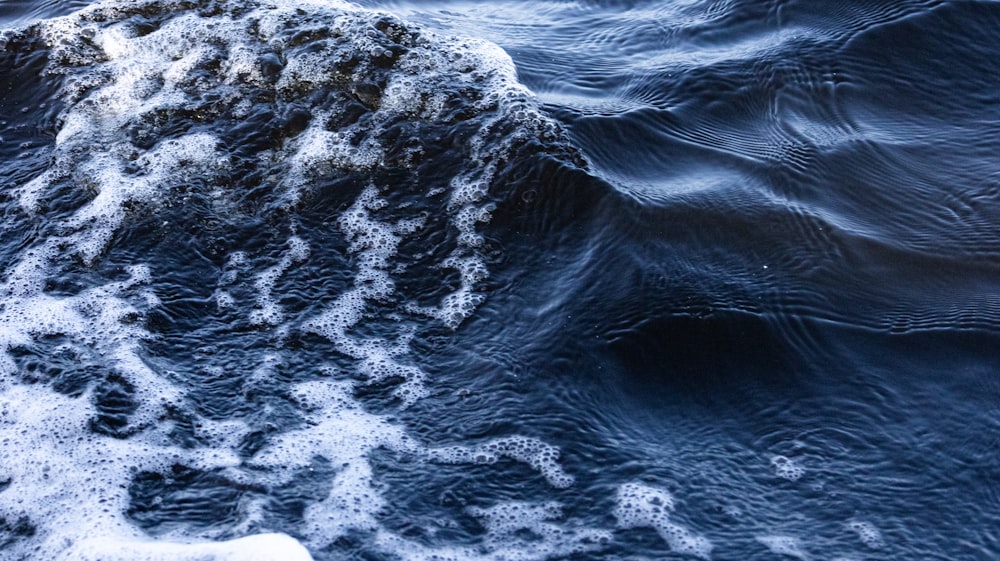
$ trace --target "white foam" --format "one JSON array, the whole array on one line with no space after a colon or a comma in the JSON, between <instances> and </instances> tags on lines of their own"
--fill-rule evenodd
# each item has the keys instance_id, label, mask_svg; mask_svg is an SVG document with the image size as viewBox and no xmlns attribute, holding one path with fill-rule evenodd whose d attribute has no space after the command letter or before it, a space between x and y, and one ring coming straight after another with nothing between
<instances>
[{"instance_id":1,"label":"white foam","mask_svg":"<svg viewBox=\"0 0 1000 561\"><path fill-rule=\"evenodd\" d=\"M45 280L54 266L52 262L58 254L57 248L64 240L54 239L37 248L27 251L0 286L0 381L10 384L17 367L8 353L11 347L29 345L37 338L58 335L68 337L73 343L100 353L107 365L123 376L134 386L139 408L131 417L136 426L144 426L154 422L165 405L176 402L179 398L178 390L172 383L155 373L141 357L141 343L150 336L134 319L143 317L144 311L157 305L159 300L143 286L150 282L148 269L143 266L130 266L128 279L85 290L74 296L59 297L50 295L43 290Z\"/></svg>"},{"instance_id":2,"label":"white foam","mask_svg":"<svg viewBox=\"0 0 1000 561\"><path fill-rule=\"evenodd\" d=\"M599 551L612 541L611 533L605 530L573 526L564 522L561 505L555 502L537 503L510 501L485 508L471 507L466 511L478 519L486 531L486 538L480 547L429 547L393 534L381 532L377 535L376 542L380 548L408 561L539 561L556 558L571 558L582 553Z\"/></svg>"},{"instance_id":3,"label":"white foam","mask_svg":"<svg viewBox=\"0 0 1000 561\"><path fill-rule=\"evenodd\" d=\"M250 313L250 322L256 325L276 325L284 321L284 314L279 305L272 295L275 283L293 264L301 263L307 259L310 251L307 243L295 235L288 240L288 249L282 256L278 263L258 275L254 283L257 293L257 307Z\"/></svg>"},{"instance_id":4,"label":"white foam","mask_svg":"<svg viewBox=\"0 0 1000 561\"><path fill-rule=\"evenodd\" d=\"M124 142L102 143L103 150L90 146L95 140L91 135L75 134L71 140L57 138L57 159L64 157L59 151L64 150L75 154L81 150L93 152L87 160L77 163L73 173L74 179L96 192L96 196L65 222L65 229L77 232L65 239L87 263L91 263L104 251L110 239L125 220L127 205L138 202L148 202L157 198L176 184L176 178L181 170L188 172L194 167L225 168L224 161L216 153L217 139L206 133L193 133L184 137L164 141L153 150L132 161L127 156L128 148ZM41 191L62 178L62 173L46 172L18 191L20 201L28 210L37 211ZM79 128L90 130L95 127L90 123ZM72 122L76 114L71 112L68 121ZM125 167L136 168L126 173ZM71 167L65 164L54 169Z\"/></svg>"},{"instance_id":5,"label":"white foam","mask_svg":"<svg viewBox=\"0 0 1000 561\"><path fill-rule=\"evenodd\" d=\"M445 296L438 307L424 308L411 307L412 311L433 317L452 328L457 328L483 302L484 297L474 289L477 285L488 277L488 271L480 258L476 256L452 256L444 261L443 266L458 271L461 279L461 285L457 290Z\"/></svg>"},{"instance_id":6,"label":"white foam","mask_svg":"<svg viewBox=\"0 0 1000 561\"><path fill-rule=\"evenodd\" d=\"M774 469L777 477L791 481L798 481L805 473L805 468L796 461L787 457L781 455L777 455L771 458L770 462Z\"/></svg>"},{"instance_id":7,"label":"white foam","mask_svg":"<svg viewBox=\"0 0 1000 561\"><path fill-rule=\"evenodd\" d=\"M128 520L129 486L138 471L160 472L177 463L257 486L283 486L321 459L334 469L328 495L306 506L300 531L308 546L322 549L351 532L370 532L385 550L409 558L503 559L540 559L593 549L610 540L608 533L564 522L557 504L510 502L468 511L487 529L482 547L432 548L397 536L381 527L377 513L387 506L370 464L370 454L381 449L449 462L510 459L528 464L558 489L574 482L558 463L559 449L533 438L513 436L475 445L427 450L389 417L365 411L353 396L355 382L324 380L295 385L290 396L305 418L303 424L275 435L246 463L234 452L251 432L243 418L215 421L197 418L167 371L145 347L152 334L142 326L149 312L160 305L148 266L128 265L125 280L97 281L73 295L49 293L45 285L71 261L97 265L132 217L186 204L189 185L204 189L218 209L237 209L240 195L225 192L231 175L230 150L202 100L212 97L237 120L255 108L246 91L265 89L279 98L313 88L338 87L346 78L330 68L334 53L289 52L279 76L267 75L259 60L282 49L284 38L303 25L303 7L313 10L318 22L351 38L342 49L388 56L369 35L374 15L349 5L325 0L240 2L205 18L187 2L104 1L69 16L38 23L33 29L51 49L49 71L63 76L62 111L49 168L14 192L23 210L48 224L51 235L20 253L0 286L0 474L11 482L0 494L0 517L29 520L36 534L15 543L0 558L95 559L310 559L302 544L282 534L262 534L225 542L196 543L207 535L179 531L154 540ZM415 328L403 325L387 336L358 335L372 318L386 324L406 315L431 317L454 329L473 313L485 298L480 287L489 276L480 228L492 218L488 194L500 161L520 142L543 134L547 126L526 89L517 82L512 61L500 48L486 42L443 38L424 32L399 59L380 98L372 100L365 119L340 131L327 130L333 109L313 110L305 130L254 156L265 172L265 186L280 190L289 211L319 176L379 170L387 151L376 140L384 125L401 118L437 120L448 107L448 92L466 86L482 94L471 108L484 114L467 160L454 177L427 188L426 199L448 200L444 220L458 246L427 269L458 273L459 284L434 305L413 305L414 295L397 293L399 247L425 227L427 211L417 203L413 213L388 208L386 185L368 185L335 223L349 243L354 282L313 317L291 317L276 294L280 279L309 258L310 247L294 235L275 264L258 271L262 255L234 251L220 273L215 299L219 307L248 315L250 323L279 330L300 329L328 338L368 383L399 379L394 391L404 407L426 395L427 376L409 351ZM132 386L137 407L122 438L99 435L88 427L97 410L87 387L79 398L61 395L43 383L24 384L11 350L59 336L69 351L91 359ZM179 409L192 416L197 449L176 448L164 411ZM250 383L272 381L284 354L280 348L261 351L257 368L235 373ZM55 218L45 216L49 199L69 187L87 195L87 201ZM197 113L191 127L157 139L162 115ZM266 507L252 502L232 533L261 531ZM143 30L127 19L146 8L157 25ZM399 302L398 313L389 316L379 306ZM521 529L540 538L520 543ZM415 149L403 164L417 162L421 149ZM205 72L210 60L219 72ZM513 134L498 131L513 124Z\"/></svg>"},{"instance_id":8,"label":"white foam","mask_svg":"<svg viewBox=\"0 0 1000 561\"><path fill-rule=\"evenodd\" d=\"M706 538L671 520L671 515L675 508L675 502L670 493L663 489L640 483L627 483L619 487L615 514L620 528L651 527L668 543L672 551L705 559L709 559L714 545Z\"/></svg>"},{"instance_id":9,"label":"white foam","mask_svg":"<svg viewBox=\"0 0 1000 561\"><path fill-rule=\"evenodd\" d=\"M318 316L303 323L303 329L316 333L335 343L339 351L358 360L358 372L374 382L397 376L405 381L394 390L406 406L427 394L424 385L425 373L419 368L401 363L397 358L408 351L407 345L383 339L355 337L348 331L361 321L370 303L386 300L393 295L395 286L389 271L403 236L412 233L422 225L417 219L388 223L377 220L373 213L386 206L386 201L379 197L377 188L370 186L363 190L356 201L338 220L338 224L350 243L349 249L357 264L354 286L342 294ZM403 341L409 340L404 334Z\"/></svg>"},{"instance_id":10,"label":"white foam","mask_svg":"<svg viewBox=\"0 0 1000 561\"><path fill-rule=\"evenodd\" d=\"M218 290L214 295L218 308L221 309L233 308L236 304L235 298L228 292L224 290Z\"/></svg>"},{"instance_id":11,"label":"white foam","mask_svg":"<svg viewBox=\"0 0 1000 561\"><path fill-rule=\"evenodd\" d=\"M557 502L535 503L514 501L498 504L488 508L469 508L467 512L480 519L487 532L486 547L495 551L503 551L503 558L523 560L545 558L556 555L564 556L598 549L611 541L611 535L608 531L567 527L554 522L563 518L561 505ZM528 532L526 537L520 532Z\"/></svg>"},{"instance_id":12,"label":"white foam","mask_svg":"<svg viewBox=\"0 0 1000 561\"><path fill-rule=\"evenodd\" d=\"M848 523L848 528L855 532L862 543L867 547L873 549L880 549L884 547L885 543L880 530L870 522L859 520L855 520Z\"/></svg>"},{"instance_id":13,"label":"white foam","mask_svg":"<svg viewBox=\"0 0 1000 561\"><path fill-rule=\"evenodd\" d=\"M575 479L563 470L558 461L560 453L558 448L531 437L513 436L496 439L473 447L455 446L428 449L429 457L434 461L455 464L493 464L501 458L507 458L526 463L541 474L552 487L561 489L571 487Z\"/></svg>"},{"instance_id":14,"label":"white foam","mask_svg":"<svg viewBox=\"0 0 1000 561\"><path fill-rule=\"evenodd\" d=\"M218 451L200 451L193 453L158 442L158 433L148 433L125 440L100 435L89 430L88 423L94 411L88 394L75 398L57 394L42 386L15 385L0 394L0 472L10 480L9 487L0 494L0 516L8 520L25 519L34 526L36 534L28 545L17 541L9 548L10 555L44 559L63 558L67 546L86 539L102 538L114 541L138 539L142 533L125 519L129 499L128 483L136 471L158 471L183 462L206 469L234 466L239 462L235 456Z\"/></svg>"},{"instance_id":15,"label":"white foam","mask_svg":"<svg viewBox=\"0 0 1000 561\"><path fill-rule=\"evenodd\" d=\"M411 453L416 446L400 426L392 424L382 417L363 411L351 395L351 386L348 382L318 381L297 385L292 396L307 415L308 426L281 434L252 459L254 467L265 469L274 484L283 483L297 471L308 468L315 457L323 457L338 469L326 498L309 506L306 512L306 527L302 530L313 546L323 547L352 530L375 531L379 527L375 514L387 504L376 488L368 456L374 449L383 448Z\"/></svg>"},{"instance_id":16,"label":"white foam","mask_svg":"<svg viewBox=\"0 0 1000 561\"><path fill-rule=\"evenodd\" d=\"M329 174L333 170L369 170L379 165L383 158L383 148L372 139L367 139L359 146L350 143L351 131L327 131L324 124L331 116L325 112L320 112L313 116L310 126L295 140L296 151L290 158L291 167L290 178L285 183L294 189L289 198L294 201L298 199L298 194L316 175ZM282 79L294 71L295 67L287 67ZM304 75L311 75L315 69L301 70ZM323 65L325 61L317 57L316 66ZM300 82L301 78L296 77L296 82Z\"/></svg>"},{"instance_id":17,"label":"white foam","mask_svg":"<svg viewBox=\"0 0 1000 561\"><path fill-rule=\"evenodd\" d=\"M799 539L792 536L776 535L756 536L755 540L764 545L768 550L777 555L783 555L793 557L805 561L810 558Z\"/></svg>"},{"instance_id":18,"label":"white foam","mask_svg":"<svg viewBox=\"0 0 1000 561\"><path fill-rule=\"evenodd\" d=\"M106 539L87 539L73 545L60 559L67 561L268 561L312 561L312 556L298 541L284 534L259 534L227 541L203 543L176 543L147 540L126 541Z\"/></svg>"}]
</instances>

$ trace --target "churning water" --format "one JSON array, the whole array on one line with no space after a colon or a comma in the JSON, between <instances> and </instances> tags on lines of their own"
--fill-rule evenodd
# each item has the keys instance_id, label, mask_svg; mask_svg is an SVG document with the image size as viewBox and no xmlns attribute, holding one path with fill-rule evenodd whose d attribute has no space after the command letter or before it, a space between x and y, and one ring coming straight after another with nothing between
<instances>
[{"instance_id":1,"label":"churning water","mask_svg":"<svg viewBox=\"0 0 1000 561\"><path fill-rule=\"evenodd\" d=\"M0 560L475 560L614 559L989 560L1000 556L1000 4L989 1L556 1L116 0L16 1L0 8Z\"/></svg>"}]
</instances>

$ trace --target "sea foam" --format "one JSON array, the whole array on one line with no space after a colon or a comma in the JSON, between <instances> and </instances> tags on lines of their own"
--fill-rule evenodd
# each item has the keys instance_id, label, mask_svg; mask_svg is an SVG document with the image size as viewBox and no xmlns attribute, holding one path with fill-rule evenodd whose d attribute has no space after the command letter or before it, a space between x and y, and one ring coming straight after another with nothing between
<instances>
[{"instance_id":1,"label":"sea foam","mask_svg":"<svg viewBox=\"0 0 1000 561\"><path fill-rule=\"evenodd\" d=\"M497 464L500 457L526 463L556 490L572 486L575 478L560 466L558 449L536 438L510 435L476 443L432 443L416 438L390 413L369 411L355 395L360 386L387 387L396 410L410 407L429 394L430 378L409 346L418 329L458 330L486 298L481 285L490 275L482 227L493 219L496 178L518 150L560 149L560 128L540 112L503 49L484 41L439 36L391 17L338 2L102 1L69 15L3 33L3 46L45 52L47 78L58 84L60 111L47 167L11 192L16 211L40 231L0 275L0 526L6 545L0 559L311 559L309 551L329 551L346 536L369 535L371 548L404 558L539 559L602 547L611 534L565 521L558 504L499 501L458 513L481 521L483 544L468 549L420 543L385 528L380 514L391 507L369 458L377 449L410 456L419 462ZM175 526L158 534L137 523L132 514L138 477L164 477L187 470L211 475L242 492L238 520L209 527ZM227 245L215 254L196 255L216 268L203 287L171 286L170 273L129 246L136 238L180 246ZM268 492L279 492L309 473L317 461L334 468L295 524L274 527ZM282 288L329 251L343 251L345 282L331 285L338 291L304 303ZM202 389L193 373L244 391L226 396L235 401L268 391L264 406L237 404L227 419L200 406ZM302 345L325 345L339 360L337 369L320 363L304 373L283 370L296 354L285 342L294 338ZM171 306L178 293L204 290L212 296L185 309L189 332L165 341L161 331L182 324ZM329 207L321 239L305 225L321 200L343 198ZM174 369L176 356L156 350L169 343L204 362L195 369ZM407 290L407 275L438 277L430 296ZM224 320L228 337L211 346L198 340ZM246 223L276 235L242 245ZM216 357L221 349L244 354L239 367ZM438 244L416 253L410 248L431 232ZM228 241L204 244L192 227ZM521 529L536 537L518 542Z\"/></svg>"}]
</instances>

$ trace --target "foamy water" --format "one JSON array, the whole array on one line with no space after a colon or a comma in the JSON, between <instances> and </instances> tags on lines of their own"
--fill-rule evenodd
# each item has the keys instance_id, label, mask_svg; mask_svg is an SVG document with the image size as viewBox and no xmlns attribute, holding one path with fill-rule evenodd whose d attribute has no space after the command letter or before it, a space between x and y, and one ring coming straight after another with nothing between
<instances>
[{"instance_id":1,"label":"foamy water","mask_svg":"<svg viewBox=\"0 0 1000 561\"><path fill-rule=\"evenodd\" d=\"M367 459L376 448L408 454L422 462L493 463L500 456L528 464L559 489L573 484L557 463L558 450L536 439L512 436L476 445L428 449L390 415L367 412L352 395L358 385L391 383L400 408L425 397L427 374L411 360L408 342L416 322L438 322L454 330L483 300L478 287L488 275L477 227L491 218L487 191L499 164L525 136L557 129L535 110L533 98L516 80L510 59L498 47L482 41L439 37L386 16L338 3L233 3L210 10L182 2L108 3L8 34L6 41L34 40L51 49L46 72L63 83L59 94L63 107L48 169L14 191L22 211L36 220L56 220L52 233L32 243L5 276L0 314L3 354L3 472L10 480L0 498L0 515L34 530L6 547L5 558L130 559L307 559L308 551L288 535L261 533L219 542L216 538L247 530L168 535L154 540L128 521L129 486L136 473L168 473L177 466L218 472L244 485L283 486L311 469L317 457L335 467L326 495L306 506L296 536L317 551L354 532L374 532L386 550L414 559L434 555L381 527L376 514L386 506ZM237 416L226 420L218 433L190 407L189 387L142 350L143 342L157 337L142 326L146 316L159 305L146 264L131 264L127 280L97 284L75 295L52 295L45 283L76 260L90 267L103 258L137 213L151 215L186 202L194 189L239 216L239 175L263 174L278 212L291 212L328 178L355 172L364 185L353 203L331 219L331 230L345 241L352 280L326 304L313 311L287 311L276 292L282 279L322 249L293 234L282 244L277 262L269 266L249 251L232 251L216 283L216 305L244 318L253 331L270 331L280 340L295 332L318 334L353 363L358 381L320 379L295 383L286 390L298 422L276 429L250 457L235 450L251 427ZM400 153L383 138L392 127L415 127L447 118L458 94L464 119L475 119L478 131L468 138L469 154L451 177L422 182L417 170L424 155L418 137ZM61 342L52 350L80 361L96 360L104 372L62 391L56 384L26 380L10 350L53 338ZM507 548L502 534L539 525L543 534L560 534L551 514L539 517L528 503L500 504L478 513L496 533L482 555ZM248 152L226 143L225 130L259 112L293 112L267 146ZM457 275L455 288L428 304L399 291L395 279L403 266L431 268ZM93 386L101 378L117 381L134 405L112 435L92 428L102 406ZM444 222L456 240L448 253L400 263L400 246L433 222ZM205 434L184 446L173 443L169 410L193 416ZM518 558L539 558L580 547L583 538L559 535L520 553ZM91 193L76 209L53 211L53 194L70 186ZM411 184L389 184L369 170L392 167L412 176ZM264 524L253 518L268 507L250 502L241 525L256 528ZM386 192L407 189L408 207L390 209ZM358 333L374 321L390 326L387 335ZM335 126L349 108L364 113L359 120ZM330 89L354 105L321 101ZM274 374L257 370L223 375L265 378ZM375 305L391 301L401 304L389 317ZM252 295L251 301L232 295L235 285ZM279 341L269 359L278 360L284 351ZM311 376L329 376L318 365Z\"/></svg>"},{"instance_id":2,"label":"foamy water","mask_svg":"<svg viewBox=\"0 0 1000 561\"><path fill-rule=\"evenodd\" d=\"M762 4L753 2L449 2L280 0L40 2L0 5L0 378L0 560L323 559L488 560L597 559L988 559L1000 552L996 539L997 342L997 88L1000 18L994 3L932 1Z\"/></svg>"}]
</instances>

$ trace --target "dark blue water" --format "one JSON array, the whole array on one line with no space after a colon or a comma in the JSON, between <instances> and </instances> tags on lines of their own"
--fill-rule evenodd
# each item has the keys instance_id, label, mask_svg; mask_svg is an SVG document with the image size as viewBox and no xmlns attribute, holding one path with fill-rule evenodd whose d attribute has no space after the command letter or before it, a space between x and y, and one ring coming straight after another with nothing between
<instances>
[{"instance_id":1,"label":"dark blue water","mask_svg":"<svg viewBox=\"0 0 1000 561\"><path fill-rule=\"evenodd\" d=\"M1000 557L1000 58L1000 5L995 2L364 2L347 4L176 0L91 4L87 2L5 2L0 12L0 356L0 559L445 559L988 560Z\"/></svg>"}]
</instances>

